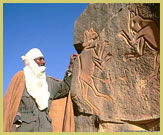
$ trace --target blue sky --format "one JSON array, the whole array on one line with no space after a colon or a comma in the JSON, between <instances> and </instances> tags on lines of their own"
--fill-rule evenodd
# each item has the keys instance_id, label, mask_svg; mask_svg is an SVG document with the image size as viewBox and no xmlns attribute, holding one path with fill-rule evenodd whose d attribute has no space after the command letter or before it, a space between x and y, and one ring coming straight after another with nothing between
<instances>
[{"instance_id":1,"label":"blue sky","mask_svg":"<svg viewBox=\"0 0 163 135\"><path fill-rule=\"evenodd\" d=\"M65 3L59 4L55 3L47 4L49 3L43 4L8 4L4 4L3 7L3 96L6 91L11 79L16 72L23 70L24 64L21 59L21 56L26 54L26 52L32 48L39 48L44 55L46 62L46 74L62 80L64 76L66 70L69 64L71 54L77 53L73 46L73 40L74 22L80 15L88 5L87 3L77 4L71 3Z\"/></svg>"}]
</instances>

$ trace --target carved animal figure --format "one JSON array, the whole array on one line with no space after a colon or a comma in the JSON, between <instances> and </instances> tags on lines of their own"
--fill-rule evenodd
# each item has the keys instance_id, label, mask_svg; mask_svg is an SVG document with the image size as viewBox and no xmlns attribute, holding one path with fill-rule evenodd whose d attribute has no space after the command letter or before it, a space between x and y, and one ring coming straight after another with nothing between
<instances>
[{"instance_id":1,"label":"carved animal figure","mask_svg":"<svg viewBox=\"0 0 163 135\"><path fill-rule=\"evenodd\" d=\"M99 111L97 107L91 103L88 99L88 92L89 88L91 88L96 96L105 98L107 101L112 102L112 98L107 95L104 94L99 91L98 90L96 87L92 77L94 72L95 66L97 66L101 71L103 68L103 67L108 60L110 59L111 55L109 54L107 54L105 58L102 61L102 56L104 48L104 46L100 45L98 53L96 54L95 50L98 44L99 40L99 38L96 32L95 32L92 27L89 31L85 31L84 36L84 43L82 44L84 48L79 57L80 69L79 78L81 85L81 86L83 90L83 98L90 107L97 113L99 113Z\"/></svg>"},{"instance_id":2,"label":"carved animal figure","mask_svg":"<svg viewBox=\"0 0 163 135\"><path fill-rule=\"evenodd\" d=\"M151 49L156 51L157 52L156 57L154 61L154 72L149 76L152 77L156 75L157 75L160 68L160 33L159 29L154 21L149 19L145 19L139 15L137 7L135 11L136 12L129 12L128 29L131 34L132 34L133 38L131 40L129 37L126 33L126 32L122 30L119 34L118 32L118 36L122 37L127 44L128 45L131 47L133 47L133 43L134 45L137 41L138 42L137 47L137 54L128 54L124 56L125 60L128 59L142 56L143 54L144 49L144 45L146 45Z\"/></svg>"}]
</instances>

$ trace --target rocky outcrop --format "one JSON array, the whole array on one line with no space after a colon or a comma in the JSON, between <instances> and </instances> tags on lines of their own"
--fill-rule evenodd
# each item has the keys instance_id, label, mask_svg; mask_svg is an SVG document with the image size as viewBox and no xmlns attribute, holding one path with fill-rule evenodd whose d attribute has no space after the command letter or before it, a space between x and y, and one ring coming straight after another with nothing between
<instances>
[{"instance_id":1,"label":"rocky outcrop","mask_svg":"<svg viewBox=\"0 0 163 135\"><path fill-rule=\"evenodd\" d=\"M78 131L103 132L146 131L150 130L154 131L159 130L160 112L160 30L159 22L160 4L90 4L75 22L74 37L74 46L80 55L75 62L72 81L71 90L75 116L75 130Z\"/></svg>"}]
</instances>

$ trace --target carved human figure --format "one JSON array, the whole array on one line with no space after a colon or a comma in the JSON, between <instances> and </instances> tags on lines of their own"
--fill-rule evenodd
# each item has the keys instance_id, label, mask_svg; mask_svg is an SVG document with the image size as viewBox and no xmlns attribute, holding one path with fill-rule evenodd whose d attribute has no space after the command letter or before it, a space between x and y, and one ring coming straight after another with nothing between
<instances>
[{"instance_id":1,"label":"carved human figure","mask_svg":"<svg viewBox=\"0 0 163 135\"><path fill-rule=\"evenodd\" d=\"M89 88L91 88L96 96L101 97L102 97L108 101L108 102L112 102L112 98L111 97L100 92L96 87L92 77L96 66L101 70L103 70L103 68L106 62L107 61L109 60L111 55L108 53L104 59L102 61L102 56L104 48L105 47L101 45L100 44L98 53L96 54L95 50L98 44L99 40L98 34L92 28L88 31L85 31L84 36L84 43L81 45L83 45L83 49L79 57L80 70L79 73L79 79L81 84L81 88L83 91L83 98L90 107L97 113L99 113L99 111L97 107L91 103L88 99L88 92Z\"/></svg>"},{"instance_id":2,"label":"carved human figure","mask_svg":"<svg viewBox=\"0 0 163 135\"><path fill-rule=\"evenodd\" d=\"M149 76L150 78L158 74L158 73L160 66L160 33L159 29L154 21L149 19L145 19L139 15L138 10L136 7L135 12L133 12L129 11L128 29L131 34L133 37L131 40L124 30L123 30L119 33L118 34L119 37L122 37L127 44L128 45L131 47L137 42L138 42L137 47L137 53L135 54L126 54L124 58L124 60L137 57L137 58L143 55L144 55L144 45L147 45L150 49L154 50L157 54L156 53L156 57L154 61L154 72Z\"/></svg>"}]
</instances>

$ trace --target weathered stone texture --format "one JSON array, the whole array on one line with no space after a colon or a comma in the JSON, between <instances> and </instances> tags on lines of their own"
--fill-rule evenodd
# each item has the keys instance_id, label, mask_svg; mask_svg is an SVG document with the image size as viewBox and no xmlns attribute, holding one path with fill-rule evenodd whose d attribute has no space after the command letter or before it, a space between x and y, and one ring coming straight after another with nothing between
<instances>
[{"instance_id":1,"label":"weathered stone texture","mask_svg":"<svg viewBox=\"0 0 163 135\"><path fill-rule=\"evenodd\" d=\"M159 55L160 51L159 36L160 36L159 29L159 18L160 8L159 4L90 4L75 22L74 37L74 45L80 56L75 60L71 89L72 98L74 105L75 113L76 131L89 131L93 132L100 131L98 132L120 131L159 130L160 106L160 73L159 69L160 63ZM140 30L143 34L136 41L134 44L129 44L126 39L134 39L134 35L139 34ZM141 21L132 15L138 11L138 17L141 18ZM134 26L133 26L133 21L140 22Z\"/></svg>"}]
</instances>

